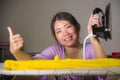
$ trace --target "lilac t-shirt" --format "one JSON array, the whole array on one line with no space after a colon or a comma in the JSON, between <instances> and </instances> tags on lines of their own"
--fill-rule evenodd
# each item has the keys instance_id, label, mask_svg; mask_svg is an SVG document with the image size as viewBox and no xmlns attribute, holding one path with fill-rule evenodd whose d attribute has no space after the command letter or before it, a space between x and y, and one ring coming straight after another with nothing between
<instances>
[{"instance_id":1,"label":"lilac t-shirt","mask_svg":"<svg viewBox=\"0 0 120 80\"><path fill-rule=\"evenodd\" d=\"M57 55L62 59L66 58L65 57L64 46L60 45L53 45L47 48L41 52L35 55L34 58L38 58L51 59L55 59L53 58ZM94 57L94 55L92 47L90 43L87 43L85 46L85 58L88 59L93 59Z\"/></svg>"},{"instance_id":2,"label":"lilac t-shirt","mask_svg":"<svg viewBox=\"0 0 120 80\"><path fill-rule=\"evenodd\" d=\"M65 49L64 51L64 46L60 45L53 45L47 48L41 52L37 54L34 56L32 57L34 58L38 58L51 59L51 60L55 58L54 57L57 55L62 59L63 59L67 56L65 56L65 51L64 53ZM88 42L85 46L85 59L93 59L94 57L93 48L92 50L92 45L89 43ZM69 75L66 75L65 78L65 80L82 80L85 78L83 76L71 75L73 76ZM41 80L47 80L47 77L45 76L40 76ZM96 79L99 77L95 77L97 78L94 80L98 80L100 79ZM105 77L103 76L99 78ZM101 79L104 80L106 79Z\"/></svg>"}]
</instances>

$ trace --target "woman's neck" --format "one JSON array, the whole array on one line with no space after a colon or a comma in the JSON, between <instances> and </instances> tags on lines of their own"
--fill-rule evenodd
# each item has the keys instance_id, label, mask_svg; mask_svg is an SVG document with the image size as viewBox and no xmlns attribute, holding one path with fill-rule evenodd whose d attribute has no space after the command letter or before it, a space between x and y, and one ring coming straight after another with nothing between
<instances>
[{"instance_id":1,"label":"woman's neck","mask_svg":"<svg viewBox=\"0 0 120 80\"><path fill-rule=\"evenodd\" d=\"M81 48L80 50L81 46L79 43L77 46L71 47L65 47L65 54L67 58L76 59L80 59L82 55L81 54L81 50L80 52Z\"/></svg>"}]
</instances>

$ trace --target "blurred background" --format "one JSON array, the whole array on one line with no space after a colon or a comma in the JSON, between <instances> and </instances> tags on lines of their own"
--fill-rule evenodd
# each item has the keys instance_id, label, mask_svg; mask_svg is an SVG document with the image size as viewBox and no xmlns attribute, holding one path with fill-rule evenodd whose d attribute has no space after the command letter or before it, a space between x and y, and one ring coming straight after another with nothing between
<instances>
[{"instance_id":1,"label":"blurred background","mask_svg":"<svg viewBox=\"0 0 120 80\"><path fill-rule=\"evenodd\" d=\"M100 39L103 46L105 50L107 55L111 55L113 53L111 52L120 51L120 41L119 43L120 37L119 33L120 27L119 25L120 21L120 0L0 0L0 42L7 42L9 41L9 37L7 29L7 26L11 26L14 32L14 34L20 33L23 36L24 40L25 41L23 50L29 53L34 53L39 52L51 45L57 44L53 37L51 32L50 25L52 17L58 12L65 11L72 13L79 22L81 26L80 39L81 44L87 35L87 28L89 17L93 10L94 9L97 7L101 8L104 12L107 5L110 4L110 25L109 25L112 29L112 40L105 41L104 39Z\"/></svg>"}]
</instances>

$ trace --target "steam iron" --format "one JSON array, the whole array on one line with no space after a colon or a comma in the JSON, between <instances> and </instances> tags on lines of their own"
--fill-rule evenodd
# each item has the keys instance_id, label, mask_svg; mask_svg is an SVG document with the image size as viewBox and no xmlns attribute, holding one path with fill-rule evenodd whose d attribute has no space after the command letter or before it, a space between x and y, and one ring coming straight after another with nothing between
<instances>
[{"instance_id":1,"label":"steam iron","mask_svg":"<svg viewBox=\"0 0 120 80\"><path fill-rule=\"evenodd\" d=\"M93 14L100 14L100 25L102 26L98 27L97 27L96 23L95 26L94 24L92 28L93 30L93 35L96 35L94 36L99 37L105 39L107 41L109 39L111 39L111 30L108 24L109 21L108 20L109 16L108 15L109 11L108 13L108 8L106 8L106 15L104 13L100 8L96 8L93 10ZM107 15L107 17L105 16Z\"/></svg>"}]
</instances>

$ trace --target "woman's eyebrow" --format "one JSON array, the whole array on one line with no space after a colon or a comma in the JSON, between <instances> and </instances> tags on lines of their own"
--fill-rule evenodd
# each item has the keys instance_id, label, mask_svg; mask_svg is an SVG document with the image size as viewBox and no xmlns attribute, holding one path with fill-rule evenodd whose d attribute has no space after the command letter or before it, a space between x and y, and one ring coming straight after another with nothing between
<instances>
[{"instance_id":1,"label":"woman's eyebrow","mask_svg":"<svg viewBox=\"0 0 120 80\"><path fill-rule=\"evenodd\" d=\"M65 27L70 24L68 23L63 26Z\"/></svg>"},{"instance_id":2,"label":"woman's eyebrow","mask_svg":"<svg viewBox=\"0 0 120 80\"><path fill-rule=\"evenodd\" d=\"M61 29L62 28L59 28L55 29L55 31L57 31Z\"/></svg>"}]
</instances>

